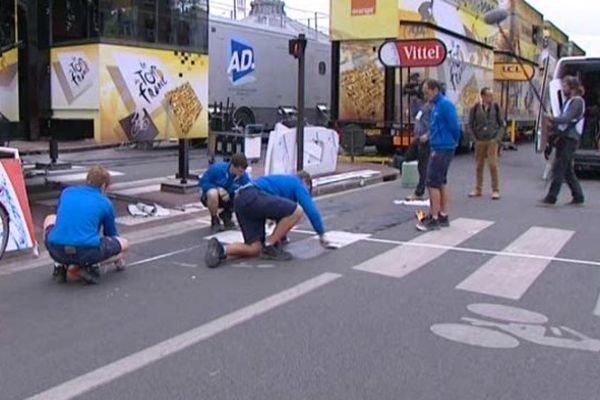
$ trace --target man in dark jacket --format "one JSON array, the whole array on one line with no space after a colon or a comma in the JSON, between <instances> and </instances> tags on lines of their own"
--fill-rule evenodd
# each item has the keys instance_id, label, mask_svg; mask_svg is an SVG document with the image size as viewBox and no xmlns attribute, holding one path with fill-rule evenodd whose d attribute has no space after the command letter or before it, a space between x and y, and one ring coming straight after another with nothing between
<instances>
[{"instance_id":1,"label":"man in dark jacket","mask_svg":"<svg viewBox=\"0 0 600 400\"><path fill-rule=\"evenodd\" d=\"M404 162L418 160L418 165L419 181L413 195L407 197L406 200L411 201L424 199L425 189L426 184L427 166L429 161L430 153L429 135L432 104L425 100L421 93L414 117L414 134L413 139L405 155Z\"/></svg>"},{"instance_id":2,"label":"man in dark jacket","mask_svg":"<svg viewBox=\"0 0 600 400\"><path fill-rule=\"evenodd\" d=\"M430 129L430 144L432 151L428 165L426 182L430 196L430 214L417 224L417 229L421 231L435 230L449 225L448 209L449 203L449 194L447 184L447 173L456 148L460 139L461 131L455 106L448 98L441 93L442 86L438 81L430 79L423 84L423 91L426 99L433 104Z\"/></svg>"},{"instance_id":3,"label":"man in dark jacket","mask_svg":"<svg viewBox=\"0 0 600 400\"><path fill-rule=\"evenodd\" d=\"M483 184L483 172L485 164L487 158L490 171L492 186L492 199L496 200L500 198L498 155L498 146L504 134L506 125L501 115L501 110L498 104L494 100L494 96L492 90L485 86L481 91L481 102L474 105L470 111L468 128L469 132L475 139L476 181L475 190L469 193L469 197L478 197L482 196Z\"/></svg>"},{"instance_id":4,"label":"man in dark jacket","mask_svg":"<svg viewBox=\"0 0 600 400\"><path fill-rule=\"evenodd\" d=\"M562 89L565 100L558 117L547 116L546 121L551 127L552 133L545 154L547 158L552 146L556 148L556 154L552 169L552 181L546 197L541 201L541 205L555 205L563 182L566 181L571 191L572 197L570 204L579 205L584 204L584 196L582 188L575 175L573 161L575 152L583 132L585 109L584 91L579 79L573 76L565 76L562 80Z\"/></svg>"}]
</instances>

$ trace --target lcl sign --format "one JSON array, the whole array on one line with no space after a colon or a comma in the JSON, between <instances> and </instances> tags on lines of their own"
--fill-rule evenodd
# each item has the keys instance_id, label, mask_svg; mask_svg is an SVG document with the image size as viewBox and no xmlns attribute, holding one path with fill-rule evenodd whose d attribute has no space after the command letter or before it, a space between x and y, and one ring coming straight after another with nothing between
<instances>
[{"instance_id":1,"label":"lcl sign","mask_svg":"<svg viewBox=\"0 0 600 400\"><path fill-rule=\"evenodd\" d=\"M383 65L390 67L432 67L437 66L443 63L447 56L447 49L444 43L437 39L426 39L424 40L408 40L388 41L382 44L379 50L379 58Z\"/></svg>"}]
</instances>

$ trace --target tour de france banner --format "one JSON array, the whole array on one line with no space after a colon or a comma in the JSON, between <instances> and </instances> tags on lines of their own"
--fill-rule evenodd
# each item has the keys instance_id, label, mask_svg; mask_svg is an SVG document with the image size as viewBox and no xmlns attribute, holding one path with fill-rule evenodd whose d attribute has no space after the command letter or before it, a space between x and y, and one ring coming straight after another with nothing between
<instances>
[{"instance_id":1,"label":"tour de france banner","mask_svg":"<svg viewBox=\"0 0 600 400\"><path fill-rule=\"evenodd\" d=\"M51 98L53 110L99 110L100 100L99 67L99 46L95 44L78 46L51 48Z\"/></svg>"},{"instance_id":2,"label":"tour de france banner","mask_svg":"<svg viewBox=\"0 0 600 400\"><path fill-rule=\"evenodd\" d=\"M12 49L2 53L0 57L0 121L7 120L13 122L19 121L19 107L18 84L18 49Z\"/></svg>"},{"instance_id":3,"label":"tour de france banner","mask_svg":"<svg viewBox=\"0 0 600 400\"><path fill-rule=\"evenodd\" d=\"M496 35L498 27L487 25L482 18L485 13L498 7L500 3L496 0L467 0L458 2L441 0L437 1L425 0L332 0L330 15L330 32L332 40L359 40L372 39L403 38L399 31L402 22L408 21L429 23L434 24L480 42L486 42L487 38ZM415 27L414 31L410 33L413 38L422 32L423 28Z\"/></svg>"},{"instance_id":4,"label":"tour de france banner","mask_svg":"<svg viewBox=\"0 0 600 400\"><path fill-rule=\"evenodd\" d=\"M98 141L111 142L162 140L170 138L207 138L208 131L208 56L186 52L106 45L100 45L100 122L101 130Z\"/></svg>"},{"instance_id":5,"label":"tour de france banner","mask_svg":"<svg viewBox=\"0 0 600 400\"><path fill-rule=\"evenodd\" d=\"M34 227L21 167L21 160L17 159L2 159L0 162L0 202L5 208L9 216L9 238L6 251L19 251L33 248L36 244Z\"/></svg>"}]
</instances>

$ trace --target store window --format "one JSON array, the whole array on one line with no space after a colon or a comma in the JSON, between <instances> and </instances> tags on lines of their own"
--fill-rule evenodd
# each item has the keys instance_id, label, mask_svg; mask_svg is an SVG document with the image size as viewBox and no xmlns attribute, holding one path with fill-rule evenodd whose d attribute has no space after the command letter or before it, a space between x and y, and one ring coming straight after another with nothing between
<instances>
[{"instance_id":1,"label":"store window","mask_svg":"<svg viewBox=\"0 0 600 400\"><path fill-rule=\"evenodd\" d=\"M52 5L52 38L54 43L61 43L75 41L83 41L98 38L100 29L98 18L98 0L53 0Z\"/></svg>"},{"instance_id":2,"label":"store window","mask_svg":"<svg viewBox=\"0 0 600 400\"><path fill-rule=\"evenodd\" d=\"M11 46L15 44L15 8L15 0L0 0L0 48L3 48Z\"/></svg>"},{"instance_id":3,"label":"store window","mask_svg":"<svg viewBox=\"0 0 600 400\"><path fill-rule=\"evenodd\" d=\"M188 48L193 51L204 53L208 51L208 0L100 0L99 7L101 36L105 38L145 43L153 43L180 48Z\"/></svg>"}]
</instances>

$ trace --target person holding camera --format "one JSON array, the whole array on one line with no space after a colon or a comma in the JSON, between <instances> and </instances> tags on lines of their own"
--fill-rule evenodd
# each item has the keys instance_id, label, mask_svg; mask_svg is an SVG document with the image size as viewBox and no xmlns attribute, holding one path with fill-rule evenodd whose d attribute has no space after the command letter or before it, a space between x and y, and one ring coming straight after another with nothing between
<instances>
[{"instance_id":1,"label":"person holding camera","mask_svg":"<svg viewBox=\"0 0 600 400\"><path fill-rule=\"evenodd\" d=\"M418 164L417 166L419 175L419 180L414 193L406 198L407 201L424 200L425 188L426 184L427 168L430 156L430 151L429 135L432 104L424 98L422 90L417 93L418 98L414 112L414 135L410 145L406 152L404 162L414 161L417 160Z\"/></svg>"},{"instance_id":2,"label":"person holding camera","mask_svg":"<svg viewBox=\"0 0 600 400\"><path fill-rule=\"evenodd\" d=\"M546 121L551 131L544 154L547 160L553 149L556 149L555 159L552 166L552 181L547 195L541 200L540 205L550 206L556 203L562 185L565 180L571 191L572 199L569 204L580 205L584 203L584 194L581 186L575 175L573 159L583 132L585 109L584 90L579 79L573 76L565 76L562 80L562 90L565 100L558 117L546 116Z\"/></svg>"}]
</instances>

